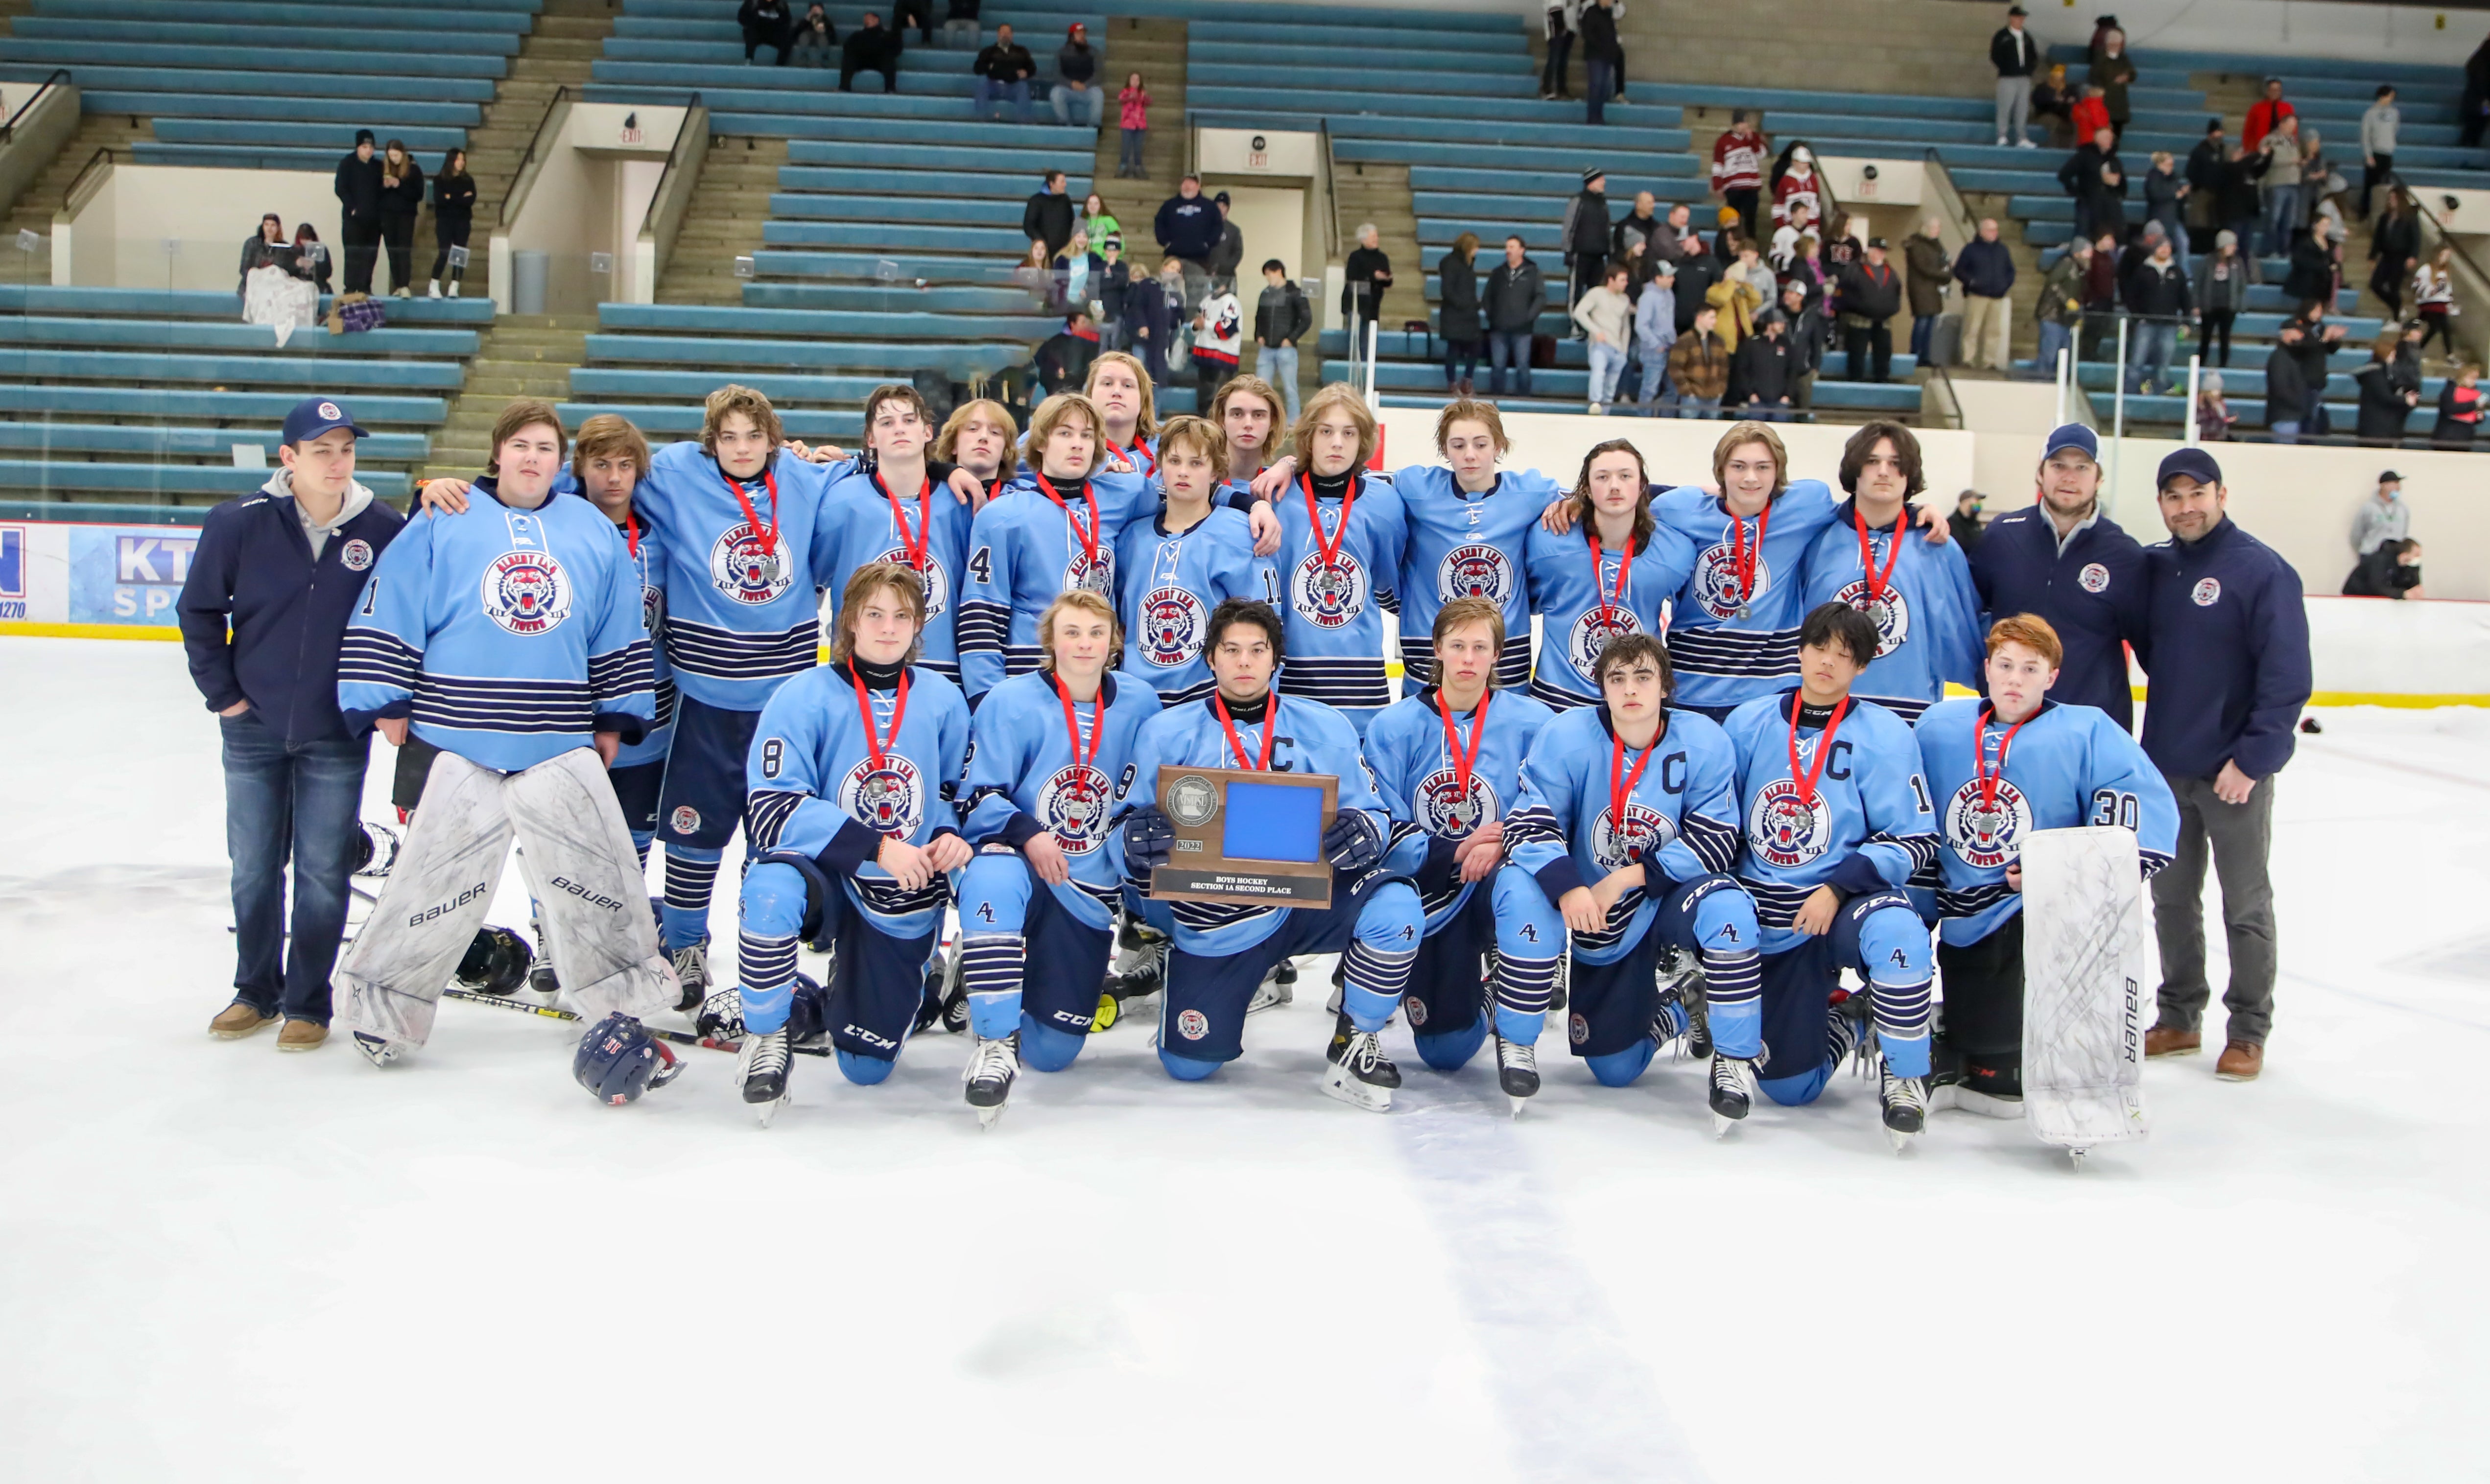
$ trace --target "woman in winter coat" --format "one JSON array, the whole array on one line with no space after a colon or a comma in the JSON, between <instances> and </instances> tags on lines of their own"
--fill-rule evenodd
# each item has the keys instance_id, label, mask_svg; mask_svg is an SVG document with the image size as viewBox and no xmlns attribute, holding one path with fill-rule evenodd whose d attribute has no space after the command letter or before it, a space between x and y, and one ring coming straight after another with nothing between
<instances>
[{"instance_id":1,"label":"woman in winter coat","mask_svg":"<svg viewBox=\"0 0 2490 1484\"><path fill-rule=\"evenodd\" d=\"M478 194L476 183L467 170L466 151L453 148L447 153L441 170L432 181L432 200L437 245L436 258L431 270L428 297L443 298L444 268L449 268L449 297L458 297L465 264L451 262L451 248L466 248L471 236L473 208Z\"/></svg>"},{"instance_id":2,"label":"woman in winter coat","mask_svg":"<svg viewBox=\"0 0 2490 1484\"><path fill-rule=\"evenodd\" d=\"M391 293L398 298L410 296L415 223L425 197L424 176L401 140L392 138L385 145L380 211L382 231L390 268Z\"/></svg>"},{"instance_id":3,"label":"woman in winter coat","mask_svg":"<svg viewBox=\"0 0 2490 1484\"><path fill-rule=\"evenodd\" d=\"M1165 384L1170 374L1167 356L1173 322L1165 296L1139 262L1127 263L1127 285L1123 305L1123 323L1130 351L1142 359L1153 384Z\"/></svg>"},{"instance_id":4,"label":"woman in winter coat","mask_svg":"<svg viewBox=\"0 0 2490 1484\"><path fill-rule=\"evenodd\" d=\"M2407 419L2418 398L2418 393L2408 393L2397 385L2393 358L2401 336L2391 333L2382 336L2373 348L2371 360L2353 374L2358 390L2357 435L2364 446L2390 446L2400 441Z\"/></svg>"},{"instance_id":5,"label":"woman in winter coat","mask_svg":"<svg viewBox=\"0 0 2490 1484\"><path fill-rule=\"evenodd\" d=\"M2402 318L2404 295L2419 266L2420 245L2417 213L2405 189L2396 186L2389 190L2386 208L2374 225L2369 254L2374 266L2369 285L2373 294L2388 306L2389 319Z\"/></svg>"},{"instance_id":6,"label":"woman in winter coat","mask_svg":"<svg viewBox=\"0 0 2490 1484\"><path fill-rule=\"evenodd\" d=\"M1480 244L1474 233L1463 232L1438 263L1439 296L1438 330L1445 343L1444 369L1447 390L1459 391L1474 378L1484 331L1474 260ZM1462 363L1457 373L1456 361Z\"/></svg>"},{"instance_id":7,"label":"woman in winter coat","mask_svg":"<svg viewBox=\"0 0 2490 1484\"><path fill-rule=\"evenodd\" d=\"M2173 154L2163 151L2152 154L2150 167L2141 181L2147 219L2160 223L2173 245L2174 255L2184 266L2192 257L2183 201L2188 190L2187 182L2179 174Z\"/></svg>"},{"instance_id":8,"label":"woman in winter coat","mask_svg":"<svg viewBox=\"0 0 2490 1484\"><path fill-rule=\"evenodd\" d=\"M249 275L256 268L273 265L293 273L297 255L284 236L281 217L272 213L263 216L258 233L246 241L242 250L238 294L246 293Z\"/></svg>"},{"instance_id":9,"label":"woman in winter coat","mask_svg":"<svg viewBox=\"0 0 2490 1484\"><path fill-rule=\"evenodd\" d=\"M2105 41L2102 54L2091 64L2087 76L2088 85L2100 87L2114 137L2121 137L2132 115L2128 88L2135 82L2137 74L2133 63L2124 52L2125 39L2123 33L2112 31Z\"/></svg>"},{"instance_id":10,"label":"woman in winter coat","mask_svg":"<svg viewBox=\"0 0 2490 1484\"><path fill-rule=\"evenodd\" d=\"M2215 249L2196 267L2194 290L2202 320L2201 344L2207 364L2226 366L2230 364L2232 328L2238 314L2245 308L2248 283L2248 266L2239 253L2237 234L2227 229L2215 233Z\"/></svg>"}]
</instances>

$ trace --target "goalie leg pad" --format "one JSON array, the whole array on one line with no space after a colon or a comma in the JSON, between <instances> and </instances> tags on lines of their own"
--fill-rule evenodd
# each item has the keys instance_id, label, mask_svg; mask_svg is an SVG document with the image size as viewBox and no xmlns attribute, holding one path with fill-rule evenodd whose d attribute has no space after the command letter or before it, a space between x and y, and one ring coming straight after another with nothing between
<instances>
[{"instance_id":1,"label":"goalie leg pad","mask_svg":"<svg viewBox=\"0 0 2490 1484\"><path fill-rule=\"evenodd\" d=\"M504 803L536 881L556 975L584 1014L596 1019L614 1011L641 1019L673 1007L680 993L672 966L663 957L646 909L646 888L629 832L601 761L592 749L578 747L510 776L503 783Z\"/></svg>"},{"instance_id":2,"label":"goalie leg pad","mask_svg":"<svg viewBox=\"0 0 2490 1484\"><path fill-rule=\"evenodd\" d=\"M411 823L403 848L335 983L343 995L343 1028L417 1047L427 1041L439 999L481 925L502 874L511 835L500 774L449 752L437 753L423 783L423 801Z\"/></svg>"}]
</instances>

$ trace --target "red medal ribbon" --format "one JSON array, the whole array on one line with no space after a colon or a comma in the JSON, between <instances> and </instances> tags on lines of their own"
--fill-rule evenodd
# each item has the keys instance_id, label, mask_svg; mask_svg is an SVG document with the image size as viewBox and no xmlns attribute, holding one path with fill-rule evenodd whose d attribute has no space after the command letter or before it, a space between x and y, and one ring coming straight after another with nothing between
<instances>
[{"instance_id":1,"label":"red medal ribbon","mask_svg":"<svg viewBox=\"0 0 2490 1484\"><path fill-rule=\"evenodd\" d=\"M928 477L918 497L920 504L920 519L917 532L912 541L903 506L877 470L873 477L875 483L882 489L889 503L895 527L910 566L921 574L925 570L930 538L932 484Z\"/></svg>"},{"instance_id":2,"label":"red medal ribbon","mask_svg":"<svg viewBox=\"0 0 2490 1484\"><path fill-rule=\"evenodd\" d=\"M1090 744L1085 757L1074 700L1058 675L1052 678L1062 703L1069 737L1073 766L1086 769L1092 766L1103 742L1104 727L1100 705L1103 700L1103 687L1100 701L1093 701L1093 713Z\"/></svg>"},{"instance_id":3,"label":"red medal ribbon","mask_svg":"<svg viewBox=\"0 0 2490 1484\"><path fill-rule=\"evenodd\" d=\"M1268 771L1273 740L1276 732L1277 692L1266 692L1266 706L1259 764L1248 757L1225 704L1223 695L1214 690L1213 698L1215 713L1221 721L1240 769L1247 771Z\"/></svg>"},{"instance_id":4,"label":"red medal ribbon","mask_svg":"<svg viewBox=\"0 0 2490 1484\"><path fill-rule=\"evenodd\" d=\"M1752 597L1755 575L1767 531L1772 505L1769 501L1756 517L1757 529L1752 549L1745 540L1744 518L1733 515L1732 539L1732 565L1740 583L1739 595L1742 602Z\"/></svg>"},{"instance_id":5,"label":"red medal ribbon","mask_svg":"<svg viewBox=\"0 0 2490 1484\"><path fill-rule=\"evenodd\" d=\"M1613 734L1611 768L1610 815L1612 835L1620 842L1625 839L1629 805L1634 788L1656 749L1660 735L1656 730L1652 745L1647 746L1629 773L1624 767L1625 744L1621 734ZM1639 858L1638 850L1634 857Z\"/></svg>"},{"instance_id":6,"label":"red medal ribbon","mask_svg":"<svg viewBox=\"0 0 2490 1484\"><path fill-rule=\"evenodd\" d=\"M1789 739L1789 758L1792 780L1798 785L1801 800L1812 807L1817 796L1816 784L1826 764L1839 726L1846 714L1849 697L1845 696L1837 705L1823 729L1813 765L1803 771L1800 767L1798 739L1800 715L1805 709L1803 698L1794 692Z\"/></svg>"},{"instance_id":7,"label":"red medal ribbon","mask_svg":"<svg viewBox=\"0 0 2490 1484\"><path fill-rule=\"evenodd\" d=\"M1327 542L1319 516L1319 508L1313 486L1310 473L1300 477L1300 482L1306 496L1314 541L1327 568L1336 567L1338 555L1345 538L1352 509L1357 481L1353 471L1348 485L1343 496L1342 512L1337 530Z\"/></svg>"},{"instance_id":8,"label":"red medal ribbon","mask_svg":"<svg viewBox=\"0 0 2490 1484\"><path fill-rule=\"evenodd\" d=\"M1137 437L1133 446L1128 449L1117 446L1111 441L1101 439L1107 449L1123 456L1134 465L1135 471L1146 479L1155 472L1155 460L1150 454L1144 440Z\"/></svg>"},{"instance_id":9,"label":"red medal ribbon","mask_svg":"<svg viewBox=\"0 0 2490 1484\"><path fill-rule=\"evenodd\" d=\"M1089 526L1085 530L1079 519L1070 509L1067 502L1041 472L1033 476L1037 487L1064 512L1068 523L1081 540L1086 557L1092 569L1098 566L1100 546L1100 514L1094 494L1086 479L1079 487L1089 511Z\"/></svg>"},{"instance_id":10,"label":"red medal ribbon","mask_svg":"<svg viewBox=\"0 0 2490 1484\"><path fill-rule=\"evenodd\" d=\"M1602 545L1595 529L1587 532L1587 541L1593 561L1594 587L1598 609L1603 623L1612 628L1618 626L1609 616L1612 607L1622 606L1623 597L1627 588L1630 566L1635 554L1631 535L1620 552L1620 567L1615 593L1609 594L1602 574Z\"/></svg>"},{"instance_id":11,"label":"red medal ribbon","mask_svg":"<svg viewBox=\"0 0 2490 1484\"><path fill-rule=\"evenodd\" d=\"M778 536L778 495L773 473L765 469L763 479L769 495L771 520L765 526L741 482L721 471L721 476L739 504L749 525L757 534L766 555L774 556Z\"/></svg>"},{"instance_id":12,"label":"red medal ribbon","mask_svg":"<svg viewBox=\"0 0 2490 1484\"><path fill-rule=\"evenodd\" d=\"M1993 773L1986 769L1984 758L1984 737L1993 713L1993 707L1984 703L1979 710L1976 721L1974 755L1975 774L1983 808L1993 810L2007 762L2009 749L2015 734L2032 718L2028 716L2010 727L2001 741L1996 770Z\"/></svg>"},{"instance_id":13,"label":"red medal ribbon","mask_svg":"<svg viewBox=\"0 0 2490 1484\"><path fill-rule=\"evenodd\" d=\"M870 757L875 771L886 768L888 749L895 746L904 718L908 696L909 681L907 670L903 667L897 685L893 718L886 741L878 735L866 686L851 659L849 669L856 693Z\"/></svg>"},{"instance_id":14,"label":"red medal ribbon","mask_svg":"<svg viewBox=\"0 0 2490 1484\"><path fill-rule=\"evenodd\" d=\"M1873 560L1869 535L1870 530L1854 503L1854 525L1858 535L1862 561L1870 598L1882 602L1903 543L1902 536L1907 517L1897 517L1884 568L1880 572Z\"/></svg>"},{"instance_id":15,"label":"red medal ribbon","mask_svg":"<svg viewBox=\"0 0 2490 1484\"><path fill-rule=\"evenodd\" d=\"M623 525L626 532L626 543L629 554L636 560L640 539L640 529L636 520L635 512L626 508Z\"/></svg>"},{"instance_id":16,"label":"red medal ribbon","mask_svg":"<svg viewBox=\"0 0 2490 1484\"><path fill-rule=\"evenodd\" d=\"M1473 717L1469 743L1465 754L1442 690L1438 687L1437 706L1443 720L1448 753L1451 759L1461 799L1466 800L1482 742L1491 690L1483 692Z\"/></svg>"}]
</instances>

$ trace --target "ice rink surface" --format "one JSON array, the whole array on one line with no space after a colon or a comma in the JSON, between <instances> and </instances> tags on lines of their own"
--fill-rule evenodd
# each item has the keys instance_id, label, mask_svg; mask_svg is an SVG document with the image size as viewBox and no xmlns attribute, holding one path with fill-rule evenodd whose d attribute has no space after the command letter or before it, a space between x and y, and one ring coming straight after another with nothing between
<instances>
[{"instance_id":1,"label":"ice rink surface","mask_svg":"<svg viewBox=\"0 0 2490 1484\"><path fill-rule=\"evenodd\" d=\"M964 1039L922 1037L878 1090L799 1058L793 1105L765 1132L736 1097L730 1057L700 1050L678 1084L626 1110L597 1107L568 1077L573 1027L450 1002L426 1051L382 1072L336 1040L309 1057L206 1035L232 974L217 736L172 644L0 639L0 1480L685 1478L1801 1481L2490 1479L2490 1126L2482 1091L2490 1059L2490 717L2475 712L2331 712L2279 781L2275 857L2284 968L2268 1072L2253 1086L2217 1083L2210 1056L2148 1065L2152 1139L2099 1150L2082 1175L2016 1124L1948 1112L1899 1159L1878 1127L1872 1085L1843 1076L1816 1108L1758 1112L1716 1144L1694 1064L1663 1062L1631 1090L1599 1090L1552 1034L1541 1047L1549 1085L1520 1121L1505 1118L1490 1063L1437 1076L1389 1034L1409 1084L1382 1118L1319 1094L1326 966L1305 976L1298 1004L1249 1023L1246 1058L1204 1086L1172 1084L1137 1024L1100 1034L1066 1074L1024 1074L1002 1123L984 1134L960 1098ZM377 746L368 812L382 819L389 748ZM492 920L525 924L513 871Z\"/></svg>"}]
</instances>

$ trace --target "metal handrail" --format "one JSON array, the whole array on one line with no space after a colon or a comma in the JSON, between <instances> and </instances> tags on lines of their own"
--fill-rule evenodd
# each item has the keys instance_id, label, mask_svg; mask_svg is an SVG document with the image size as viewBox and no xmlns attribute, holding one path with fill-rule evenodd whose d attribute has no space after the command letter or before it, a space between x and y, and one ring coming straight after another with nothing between
<instances>
[{"instance_id":1,"label":"metal handrail","mask_svg":"<svg viewBox=\"0 0 2490 1484\"><path fill-rule=\"evenodd\" d=\"M530 139L529 145L515 168L504 194L499 221L505 226L508 225L510 199L535 160L546 127L568 100L567 84L557 88Z\"/></svg>"},{"instance_id":2,"label":"metal handrail","mask_svg":"<svg viewBox=\"0 0 2490 1484\"><path fill-rule=\"evenodd\" d=\"M33 95L0 126L0 144L12 141L18 123L43 101L54 87L71 82L71 74L68 69L55 69L43 81Z\"/></svg>"},{"instance_id":3,"label":"metal handrail","mask_svg":"<svg viewBox=\"0 0 2490 1484\"><path fill-rule=\"evenodd\" d=\"M1333 141L1328 130L1327 117L1318 117L1317 124L1322 153L1324 211L1323 216L1326 261L1340 255L1340 230L1337 190L1336 162L1333 152Z\"/></svg>"},{"instance_id":4,"label":"metal handrail","mask_svg":"<svg viewBox=\"0 0 2490 1484\"><path fill-rule=\"evenodd\" d=\"M707 121L703 106L703 95L697 89L687 95L685 115L675 148L671 149L653 191L640 230L642 236L655 233L657 216L678 159L682 153L696 114L701 117L701 148L707 148Z\"/></svg>"},{"instance_id":5,"label":"metal handrail","mask_svg":"<svg viewBox=\"0 0 2490 1484\"><path fill-rule=\"evenodd\" d=\"M62 211L72 214L101 187L89 185L90 178L99 174L99 165L108 167L114 158L114 151L108 147L98 150L81 168L65 192Z\"/></svg>"},{"instance_id":6,"label":"metal handrail","mask_svg":"<svg viewBox=\"0 0 2490 1484\"><path fill-rule=\"evenodd\" d=\"M2490 276L2447 228L2446 224L2423 201L2420 190L2394 172L2389 172L2389 184L2403 190L2422 219L2434 232L2437 245L2451 248L2456 262L2471 276L2472 298L2490 304ZM2468 329L2479 330L2478 325Z\"/></svg>"}]
</instances>

